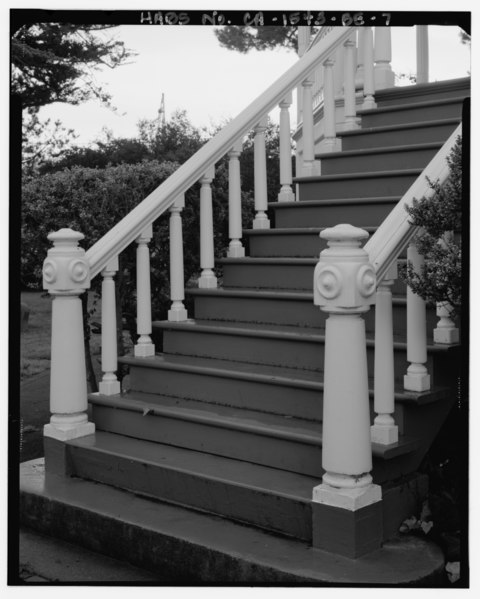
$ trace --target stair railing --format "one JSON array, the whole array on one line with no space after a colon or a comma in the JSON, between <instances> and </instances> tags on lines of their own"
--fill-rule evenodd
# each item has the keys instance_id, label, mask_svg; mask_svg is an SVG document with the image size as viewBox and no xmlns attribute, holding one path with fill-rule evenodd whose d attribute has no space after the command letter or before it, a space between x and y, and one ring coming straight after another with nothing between
<instances>
[{"instance_id":1,"label":"stair railing","mask_svg":"<svg viewBox=\"0 0 480 599\"><path fill-rule=\"evenodd\" d=\"M215 163L229 152L232 176L229 204L230 256L239 257L243 254L241 243L241 215L238 167L239 144L245 134L255 128L254 150L255 172L255 211L254 228L268 228L266 185L265 142L265 115L278 105L285 111L290 104L290 91L308 78L317 64L324 63L351 34L349 29L340 27L331 30L327 35L233 120L86 252L77 245L84 235L64 228L48 237L55 245L49 251L43 270L44 286L54 297L52 309L51 418L43 434L62 440L93 433L94 428L87 418L87 394L85 378L85 363L80 295L88 289L92 278L102 272L103 282L102 364L103 378L99 386L102 393L113 394L120 390L115 374L117 361L114 276L118 269L118 255L133 242L137 242L137 330L139 337L134 350L136 356L148 359L153 355L150 285L150 262L148 245L152 237L152 224L163 213L170 209L171 287L172 306L167 316L173 321L186 320L187 313L183 304L184 294L181 215L184 192L197 182L201 181L200 202L200 252L201 274L198 286L206 288L216 287L217 281L214 272L212 205L211 190ZM289 121L284 112L281 125L281 198L292 199L291 178L287 155L291 152L287 132Z\"/></svg>"}]
</instances>

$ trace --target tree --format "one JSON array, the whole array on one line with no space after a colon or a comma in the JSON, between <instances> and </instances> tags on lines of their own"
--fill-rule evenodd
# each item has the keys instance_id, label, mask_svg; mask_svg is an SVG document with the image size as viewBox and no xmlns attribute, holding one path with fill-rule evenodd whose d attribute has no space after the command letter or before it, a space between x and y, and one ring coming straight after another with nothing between
<instances>
[{"instance_id":1,"label":"tree","mask_svg":"<svg viewBox=\"0 0 480 599\"><path fill-rule=\"evenodd\" d=\"M54 102L65 102L76 105L95 97L108 104L111 98L94 79L94 71L101 66L115 68L125 63L132 53L126 49L123 42L109 38L101 37L97 34L113 27L108 25L77 25L65 23L38 23L20 27L13 35L11 46L12 70L12 92L20 96L23 108L38 108Z\"/></svg>"},{"instance_id":2,"label":"tree","mask_svg":"<svg viewBox=\"0 0 480 599\"><path fill-rule=\"evenodd\" d=\"M411 224L421 228L415 240L419 253L424 257L425 261L420 273L415 272L411 264L408 264L404 278L415 293L430 303L449 302L452 318L460 312L462 295L461 254L461 243L454 235L461 230L462 196L462 148L461 137L458 137L455 145L447 160L450 168L450 173L444 185L428 181L434 192L433 197L414 200L412 208L406 208L411 218Z\"/></svg>"},{"instance_id":3,"label":"tree","mask_svg":"<svg viewBox=\"0 0 480 599\"><path fill-rule=\"evenodd\" d=\"M273 49L279 47L295 50L297 49L297 27L285 26L230 26L218 28L214 30L216 36L221 46L231 50L235 50L245 54L252 49L261 51Z\"/></svg>"}]
</instances>

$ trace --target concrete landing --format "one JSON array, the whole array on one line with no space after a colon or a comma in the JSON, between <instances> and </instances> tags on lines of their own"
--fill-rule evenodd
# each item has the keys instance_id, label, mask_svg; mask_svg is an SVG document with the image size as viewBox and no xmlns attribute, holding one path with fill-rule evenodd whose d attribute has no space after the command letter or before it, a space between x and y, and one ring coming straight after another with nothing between
<instances>
[{"instance_id":1,"label":"concrete landing","mask_svg":"<svg viewBox=\"0 0 480 599\"><path fill-rule=\"evenodd\" d=\"M239 525L215 516L157 502L97 483L45 474L43 458L20 465L20 505L21 523L37 531L82 545L87 548L153 572L159 584L207 584L324 586L329 585L362 585L440 587L444 585L443 570L444 566L443 555L438 547L414 537L403 537L388 542L379 550L356 560L344 558L311 548L308 544L273 535L251 527Z\"/></svg>"}]
</instances>

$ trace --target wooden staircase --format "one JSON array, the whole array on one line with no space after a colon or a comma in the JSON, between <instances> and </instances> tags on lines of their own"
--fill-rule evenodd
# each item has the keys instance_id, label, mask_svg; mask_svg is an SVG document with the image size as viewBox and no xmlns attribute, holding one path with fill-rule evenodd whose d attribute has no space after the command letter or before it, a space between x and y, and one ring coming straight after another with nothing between
<instances>
[{"instance_id":1,"label":"wooden staircase","mask_svg":"<svg viewBox=\"0 0 480 599\"><path fill-rule=\"evenodd\" d=\"M312 489L322 481L322 405L325 314L313 305L312 279L319 252L325 247L318 234L322 229L345 221L373 233L461 119L462 101L468 93L468 81L461 81L428 85L377 92L378 109L361 111L362 129L342 133L342 151L320 155L322 176L296 179L299 201L269 204L275 225L273 229L244 231L249 247L248 258L222 258L223 282L219 289L191 289L195 304L195 317L185 322L155 322L153 337L164 352L148 358L123 357L120 361L130 367L130 390L120 395L90 395L95 434L66 442L70 475L125 490L163 502L204 512L307 543L312 543ZM394 287L396 405L394 417L399 429L399 442L393 445L373 444L373 480L386 490L412 478L453 403L458 347L429 344L428 369L434 382L430 391L421 393L405 392L401 384L406 368L405 317L405 288L400 281ZM412 506L410 501L393 515L385 502L384 541L391 537ZM369 374L373 378L374 307L365 315ZM428 330L432 332L436 321L434 310L428 312ZM373 382L370 391L373 418Z\"/></svg>"}]
</instances>

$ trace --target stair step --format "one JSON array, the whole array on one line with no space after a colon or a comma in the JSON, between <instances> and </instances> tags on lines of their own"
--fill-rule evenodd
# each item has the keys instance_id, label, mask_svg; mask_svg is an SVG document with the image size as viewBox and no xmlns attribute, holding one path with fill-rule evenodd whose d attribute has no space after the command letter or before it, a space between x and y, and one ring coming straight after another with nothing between
<instances>
[{"instance_id":1,"label":"stair step","mask_svg":"<svg viewBox=\"0 0 480 599\"><path fill-rule=\"evenodd\" d=\"M307 542L272 534L263 530L171 504L157 502L130 492L73 477L62 477L49 474L47 483L43 459L20 464L20 511L23 525L109 555L153 571L158 575L159 584L177 584L309 585L342 584L417 585L438 586L443 584L444 560L441 550L428 541L409 535L386 541L376 553L355 560L312 548Z\"/></svg>"},{"instance_id":2,"label":"stair step","mask_svg":"<svg viewBox=\"0 0 480 599\"><path fill-rule=\"evenodd\" d=\"M396 87L375 91L375 99L379 107L403 104L401 103L422 102L432 100L437 100L451 98L464 98L469 96L471 83L470 77L464 77L455 79L442 81Z\"/></svg>"},{"instance_id":3,"label":"stair step","mask_svg":"<svg viewBox=\"0 0 480 599\"><path fill-rule=\"evenodd\" d=\"M305 290L313 288L313 272L319 258L279 258L228 258L217 260L217 264L223 266L223 288L233 288L237 287L244 288Z\"/></svg>"},{"instance_id":4,"label":"stair step","mask_svg":"<svg viewBox=\"0 0 480 599\"><path fill-rule=\"evenodd\" d=\"M420 123L412 123L397 125L374 127L356 130L342 132L342 150L353 150L357 149L389 146L405 145L409 143L415 144L437 142L444 142L458 125L460 121L460 117L453 119L446 119L426 121Z\"/></svg>"},{"instance_id":5,"label":"stair step","mask_svg":"<svg viewBox=\"0 0 480 599\"><path fill-rule=\"evenodd\" d=\"M387 106L380 106L374 109L364 110L357 111L357 115L361 117L362 127L366 128L370 127L410 123L417 123L429 120L439 120L451 118L461 118L463 97L454 97L448 98L428 100L399 104L391 104Z\"/></svg>"},{"instance_id":6,"label":"stair step","mask_svg":"<svg viewBox=\"0 0 480 599\"><path fill-rule=\"evenodd\" d=\"M400 145L392 147L369 148L363 149L317 154L316 158L321 161L321 175L336 175L344 173L358 173L368 171L383 171L395 169L402 169L425 168L442 146L442 142Z\"/></svg>"},{"instance_id":7,"label":"stair step","mask_svg":"<svg viewBox=\"0 0 480 599\"><path fill-rule=\"evenodd\" d=\"M319 479L224 457L99 431L95 434L68 442L73 466L73 475L131 491L164 501L193 508L311 542L311 505L312 489L320 483Z\"/></svg>"},{"instance_id":8,"label":"stair step","mask_svg":"<svg viewBox=\"0 0 480 599\"><path fill-rule=\"evenodd\" d=\"M322 426L319 422L216 405L157 395L135 392L116 396L106 396L91 393L89 400L92 406L92 420L98 430L225 457L295 473L320 478L324 472L321 466ZM401 437L398 443L387 446L372 444L372 455L380 461L378 477L374 463L373 474L374 480L380 484L385 481L385 470L384 461L399 458L409 459L419 445L415 439Z\"/></svg>"},{"instance_id":9,"label":"stair step","mask_svg":"<svg viewBox=\"0 0 480 599\"><path fill-rule=\"evenodd\" d=\"M233 288L226 289L222 288L214 289L189 289L187 293L195 298L194 315L196 320L231 321L244 322L316 328L324 329L327 316L321 309L313 304L313 291L301 290L239 288ZM393 315L397 334L403 336L406 332L406 299L402 297L393 297ZM375 309L373 305L364 316L367 333L374 331L375 321ZM427 329L431 335L436 325L437 320L434 308L427 308ZM310 280L313 289L313 267Z\"/></svg>"},{"instance_id":10,"label":"stair step","mask_svg":"<svg viewBox=\"0 0 480 599\"><path fill-rule=\"evenodd\" d=\"M275 228L281 228L332 227L345 222L361 228L379 226L402 197L398 196L362 198L344 198L307 201L283 202L268 203L269 208L273 210L275 217Z\"/></svg>"},{"instance_id":11,"label":"stair step","mask_svg":"<svg viewBox=\"0 0 480 599\"><path fill-rule=\"evenodd\" d=\"M398 170L329 175L295 178L294 182L299 183L298 202L315 201L320 199L367 198L385 196L402 196L418 177L422 173L422 169Z\"/></svg>"}]
</instances>

